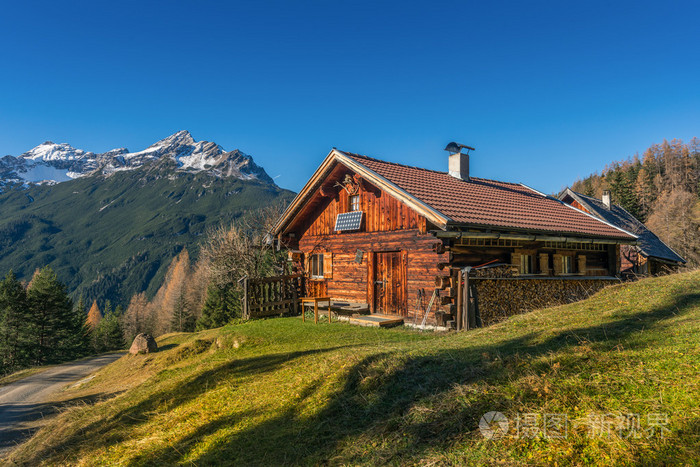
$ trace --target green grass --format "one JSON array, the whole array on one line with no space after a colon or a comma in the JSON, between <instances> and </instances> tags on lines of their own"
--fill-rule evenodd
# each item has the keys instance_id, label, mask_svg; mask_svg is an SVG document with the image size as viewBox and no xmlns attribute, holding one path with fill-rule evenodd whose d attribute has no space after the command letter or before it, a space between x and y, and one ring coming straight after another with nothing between
<instances>
[{"instance_id":1,"label":"green grass","mask_svg":"<svg viewBox=\"0 0 700 467\"><path fill-rule=\"evenodd\" d=\"M317 325L294 318L247 322L198 333L168 335L159 340L163 351L149 356L127 356L101 371L92 381L61 396L69 401L91 396L100 402L68 408L13 454L11 462L34 464L108 465L229 464L239 465L318 464L430 464L639 465L698 464L700 437L700 271L608 287L587 301L517 316L492 327L458 334L421 333L402 329L370 329L339 323ZM648 414L668 414L667 432L637 437L620 436L613 428L606 437L586 430L591 415L640 414L642 428L648 428ZM567 414L573 425L564 439L516 436L515 421L518 414ZM509 436L486 441L477 427L482 414L499 410L511 420Z\"/></svg>"}]
</instances>

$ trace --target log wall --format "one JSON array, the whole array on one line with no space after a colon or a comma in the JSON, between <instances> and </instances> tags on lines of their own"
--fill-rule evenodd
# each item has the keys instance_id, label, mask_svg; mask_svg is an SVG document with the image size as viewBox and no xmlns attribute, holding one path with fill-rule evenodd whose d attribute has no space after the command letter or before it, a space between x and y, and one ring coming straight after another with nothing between
<instances>
[{"instance_id":1,"label":"log wall","mask_svg":"<svg viewBox=\"0 0 700 467\"><path fill-rule=\"evenodd\" d=\"M446 254L437 254L432 247L439 241L433 235L420 233L419 229L392 232L367 232L347 233L319 236L305 236L300 240L299 248L306 255L317 253L332 254L333 273L331 279L319 280L311 280L310 283L323 283L327 294L335 299L347 300L357 302L368 303L373 311L374 253L384 251L404 251L406 266L406 286L407 300L405 314L410 321L416 318L417 312L419 321L423 317L422 313L434 288L435 275L449 275L448 271L438 270L437 263L447 260ZM427 296L422 302L422 308L418 302L418 295L421 288ZM357 250L362 250L362 263L356 262ZM432 312L428 322L434 322Z\"/></svg>"},{"instance_id":2,"label":"log wall","mask_svg":"<svg viewBox=\"0 0 700 467\"><path fill-rule=\"evenodd\" d=\"M363 219L362 232L387 232L401 230L419 230L424 233L426 229L426 219L403 203L377 189L357 189L360 197L360 210L364 212ZM336 187L334 192L320 201L320 205L312 215L308 217L306 224L302 229L302 236L317 236L334 234L335 221L338 214L348 212L350 194L344 189Z\"/></svg>"}]
</instances>

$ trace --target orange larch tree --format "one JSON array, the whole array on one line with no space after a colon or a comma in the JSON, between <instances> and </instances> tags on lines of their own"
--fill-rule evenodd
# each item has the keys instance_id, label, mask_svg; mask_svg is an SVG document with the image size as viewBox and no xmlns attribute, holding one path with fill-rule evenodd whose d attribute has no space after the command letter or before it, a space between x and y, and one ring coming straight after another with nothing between
<instances>
[{"instance_id":1,"label":"orange larch tree","mask_svg":"<svg viewBox=\"0 0 700 467\"><path fill-rule=\"evenodd\" d=\"M96 299L92 305L89 311L86 319L86 323L90 328L93 332L97 327L102 319L102 315L97 304Z\"/></svg>"}]
</instances>

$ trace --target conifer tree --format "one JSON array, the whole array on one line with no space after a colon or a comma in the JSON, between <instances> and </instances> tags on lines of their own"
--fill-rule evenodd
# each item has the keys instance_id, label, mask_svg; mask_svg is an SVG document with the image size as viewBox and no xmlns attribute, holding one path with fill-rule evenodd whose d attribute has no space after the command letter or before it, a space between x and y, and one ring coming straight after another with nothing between
<instances>
[{"instance_id":1,"label":"conifer tree","mask_svg":"<svg viewBox=\"0 0 700 467\"><path fill-rule=\"evenodd\" d=\"M233 284L222 286L218 286L213 283L208 286L206 301L203 308L201 317L197 322L197 329L205 329L223 326L236 317L240 315L240 300L236 300L235 286Z\"/></svg>"},{"instance_id":2,"label":"conifer tree","mask_svg":"<svg viewBox=\"0 0 700 467\"><path fill-rule=\"evenodd\" d=\"M105 305L105 314L103 318L96 329L96 351L100 352L123 349L125 345L122 327L122 317L119 313L120 308L113 311L108 300Z\"/></svg>"},{"instance_id":3,"label":"conifer tree","mask_svg":"<svg viewBox=\"0 0 700 467\"><path fill-rule=\"evenodd\" d=\"M91 354L93 350L92 341L92 330L86 322L86 318L87 312L83 297L81 294L77 304L74 308L72 315L72 332L69 345L73 349L72 358L75 358Z\"/></svg>"},{"instance_id":4,"label":"conifer tree","mask_svg":"<svg viewBox=\"0 0 700 467\"><path fill-rule=\"evenodd\" d=\"M14 371L28 365L30 357L29 347L30 343L26 325L29 319L29 312L26 291L11 270L0 284L0 374Z\"/></svg>"},{"instance_id":5,"label":"conifer tree","mask_svg":"<svg viewBox=\"0 0 700 467\"><path fill-rule=\"evenodd\" d=\"M28 323L35 343L33 350L34 363L39 364L58 362L72 357L72 349L68 347L73 332L75 332L73 318L73 304L66 292L65 285L60 282L55 273L50 267L46 266L34 276L28 289L27 294L31 315Z\"/></svg>"},{"instance_id":6,"label":"conifer tree","mask_svg":"<svg viewBox=\"0 0 700 467\"><path fill-rule=\"evenodd\" d=\"M98 307L97 300L94 300L92 305L87 315L85 322L90 328L93 333L96 330L99 324L102 319L102 314Z\"/></svg>"},{"instance_id":7,"label":"conifer tree","mask_svg":"<svg viewBox=\"0 0 700 467\"><path fill-rule=\"evenodd\" d=\"M182 290L174 305L171 326L172 331L179 332L192 332L195 327L195 319L188 302L187 302L184 289Z\"/></svg>"}]
</instances>

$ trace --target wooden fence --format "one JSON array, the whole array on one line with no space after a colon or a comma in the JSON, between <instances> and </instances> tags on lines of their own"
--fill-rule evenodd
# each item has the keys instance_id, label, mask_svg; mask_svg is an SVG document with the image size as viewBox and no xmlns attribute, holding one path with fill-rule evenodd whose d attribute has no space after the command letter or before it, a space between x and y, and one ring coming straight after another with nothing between
<instances>
[{"instance_id":1,"label":"wooden fence","mask_svg":"<svg viewBox=\"0 0 700 467\"><path fill-rule=\"evenodd\" d=\"M241 282L243 286L243 298L242 315L244 319L252 319L270 316L299 313L300 309L298 298L302 295L303 287L303 275L295 274L256 279L243 278Z\"/></svg>"}]
</instances>

